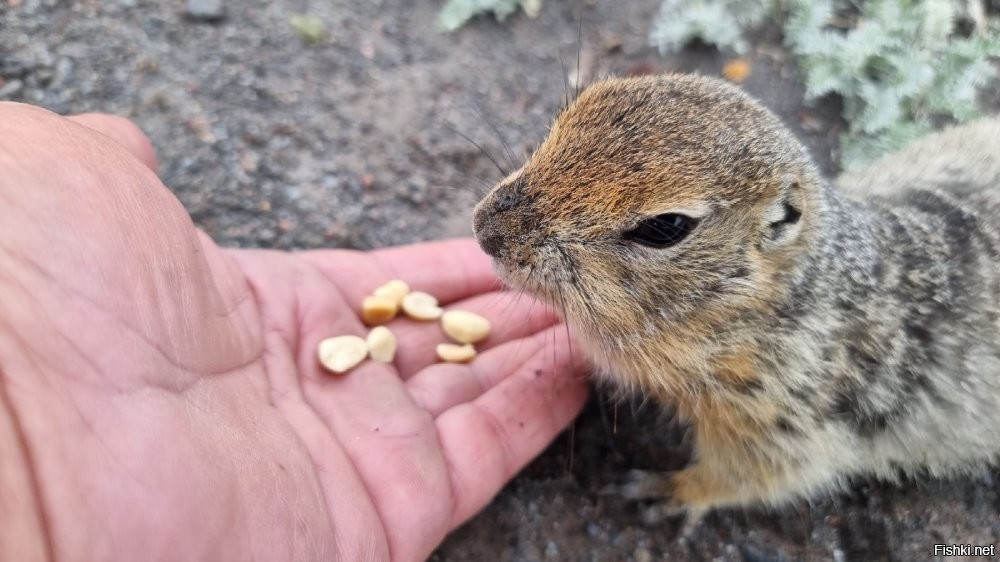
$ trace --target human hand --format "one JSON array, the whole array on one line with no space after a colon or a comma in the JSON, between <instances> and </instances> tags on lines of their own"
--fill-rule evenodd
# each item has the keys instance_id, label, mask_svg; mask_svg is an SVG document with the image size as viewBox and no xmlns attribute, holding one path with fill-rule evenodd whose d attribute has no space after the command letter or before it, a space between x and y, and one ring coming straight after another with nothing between
<instances>
[{"instance_id":1,"label":"human hand","mask_svg":"<svg viewBox=\"0 0 1000 562\"><path fill-rule=\"evenodd\" d=\"M499 290L488 261L470 240L431 243L364 253L332 250L297 253L221 249L193 226L186 212L156 177L153 153L146 138L123 119L89 115L68 120L26 105L0 104L0 499L0 559L208 560L423 559L454 528L472 516L573 418L583 403L582 359L571 356L564 325L541 305ZM366 333L357 310L364 295L391 278L400 278L448 303L489 316L495 329L471 365L434 364L434 344L444 340L437 325L398 320L391 325L401 344L393 366L368 361L342 377L324 374L316 361L317 343L328 336Z\"/></svg>"}]
</instances>

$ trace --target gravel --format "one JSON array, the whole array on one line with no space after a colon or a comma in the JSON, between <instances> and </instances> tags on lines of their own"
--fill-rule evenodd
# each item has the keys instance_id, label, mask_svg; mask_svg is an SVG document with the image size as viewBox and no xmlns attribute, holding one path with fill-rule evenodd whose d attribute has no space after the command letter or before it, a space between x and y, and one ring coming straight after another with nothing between
<instances>
[{"instance_id":1,"label":"gravel","mask_svg":"<svg viewBox=\"0 0 1000 562\"><path fill-rule=\"evenodd\" d=\"M503 25L481 18L450 36L435 32L436 1L246 0L228 10L218 1L157 2L150 0L0 0L0 98L30 102L59 112L108 111L132 118L150 135L161 159L161 175L201 228L225 245L289 249L335 247L364 249L468 233L469 210L483 190L513 166L541 140L574 79L578 52L583 83L605 74L694 71L717 76L729 56L697 47L677 57L661 57L647 46L648 29L659 0L584 2L582 41L578 42L579 2L548 0L539 18L512 17ZM598 392L578 421L500 494L490 508L450 537L433 557L434 561L532 560L917 560L930 558L935 542L992 543L1000 536L1000 485L993 471L948 481L856 482L847 491L793 504L779 511L725 510L710 515L691 538L679 539L676 519L644 525L643 507L597 493L627 468L679 468L688 456L683 430L649 407L611 406ZM802 88L772 29L757 35L745 88L775 110L808 146L824 172L836 173L835 139L842 127L836 98L804 106ZM290 23L294 16L313 16L324 24L321 39L308 43ZM462 136L482 145L498 166Z\"/></svg>"},{"instance_id":2,"label":"gravel","mask_svg":"<svg viewBox=\"0 0 1000 562\"><path fill-rule=\"evenodd\" d=\"M185 15L191 19L196 21L217 22L225 18L226 10L223 0L186 0L185 5ZM132 2L134 6L134 0L128 0Z\"/></svg>"}]
</instances>

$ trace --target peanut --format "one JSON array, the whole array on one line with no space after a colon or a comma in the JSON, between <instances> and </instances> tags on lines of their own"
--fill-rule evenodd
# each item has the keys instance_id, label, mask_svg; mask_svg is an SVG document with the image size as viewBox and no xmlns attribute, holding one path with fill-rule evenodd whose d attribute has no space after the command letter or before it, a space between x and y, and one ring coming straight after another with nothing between
<instances>
[{"instance_id":1,"label":"peanut","mask_svg":"<svg viewBox=\"0 0 1000 562\"><path fill-rule=\"evenodd\" d=\"M442 317L442 327L445 333L457 342L465 344L477 343L487 338L491 329L490 323L486 318L474 313L462 310L451 310L444 313Z\"/></svg>"},{"instance_id":2,"label":"peanut","mask_svg":"<svg viewBox=\"0 0 1000 562\"><path fill-rule=\"evenodd\" d=\"M437 356L443 361L453 363L465 363L473 360L476 355L476 349L470 344L459 345L455 344L443 343L437 345L436 350Z\"/></svg>"},{"instance_id":3,"label":"peanut","mask_svg":"<svg viewBox=\"0 0 1000 562\"><path fill-rule=\"evenodd\" d=\"M443 309L439 307L437 299L431 295L423 292L411 292L404 297L402 301L402 309L408 316L416 320L421 320L425 321L434 320L441 317L443 313Z\"/></svg>"},{"instance_id":4,"label":"peanut","mask_svg":"<svg viewBox=\"0 0 1000 562\"><path fill-rule=\"evenodd\" d=\"M398 311L398 306L397 302L388 297L374 296L369 296L364 299L362 305L362 318L365 323L369 325L376 325L383 324L392 320L396 315Z\"/></svg>"},{"instance_id":5,"label":"peanut","mask_svg":"<svg viewBox=\"0 0 1000 562\"><path fill-rule=\"evenodd\" d=\"M329 371L340 374L348 371L362 362L368 354L368 347L364 339L358 336L348 335L328 338L320 342L318 349L318 354L321 364Z\"/></svg>"},{"instance_id":6,"label":"peanut","mask_svg":"<svg viewBox=\"0 0 1000 562\"><path fill-rule=\"evenodd\" d=\"M393 361L397 347L397 340L394 334L387 328L383 326L379 326L372 329L369 333L366 339L368 353L373 360L385 363L390 363Z\"/></svg>"},{"instance_id":7,"label":"peanut","mask_svg":"<svg viewBox=\"0 0 1000 562\"><path fill-rule=\"evenodd\" d=\"M396 302L397 306L401 304L404 297L410 292L410 288L407 283L401 280L396 279L388 282L374 290L372 295L379 297L388 298Z\"/></svg>"}]
</instances>

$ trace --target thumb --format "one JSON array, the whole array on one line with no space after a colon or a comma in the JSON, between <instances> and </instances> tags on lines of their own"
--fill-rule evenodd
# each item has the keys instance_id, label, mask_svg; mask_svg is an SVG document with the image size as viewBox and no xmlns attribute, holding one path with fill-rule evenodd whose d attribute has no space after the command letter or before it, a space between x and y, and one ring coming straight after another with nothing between
<instances>
[{"instance_id":1,"label":"thumb","mask_svg":"<svg viewBox=\"0 0 1000 562\"><path fill-rule=\"evenodd\" d=\"M70 120L110 137L155 173L158 166L154 150L151 142L136 124L125 118L106 114L89 113L68 117Z\"/></svg>"}]
</instances>

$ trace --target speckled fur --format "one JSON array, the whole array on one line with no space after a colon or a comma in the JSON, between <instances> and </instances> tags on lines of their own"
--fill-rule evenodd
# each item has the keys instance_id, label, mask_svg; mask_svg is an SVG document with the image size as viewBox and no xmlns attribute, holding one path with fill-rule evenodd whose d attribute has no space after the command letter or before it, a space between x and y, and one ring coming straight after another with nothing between
<instances>
[{"instance_id":1,"label":"speckled fur","mask_svg":"<svg viewBox=\"0 0 1000 562\"><path fill-rule=\"evenodd\" d=\"M677 507L696 512L721 505L774 504L836 486L853 475L897 476L901 470L943 475L976 469L1000 456L1000 139L1000 120L994 119L934 136L865 172L846 177L838 189L820 177L805 151L772 114L733 86L703 77L668 75L603 81L588 88L556 120L549 136L522 168L504 180L475 208L474 232L506 281L536 294L564 311L603 377L675 406L695 429L695 462L677 474L646 476L630 488L630 496L666 496ZM643 218L673 211L701 218L695 230L677 246L657 250L625 241L621 235ZM782 221L788 207L802 213L797 221Z\"/></svg>"}]
</instances>

